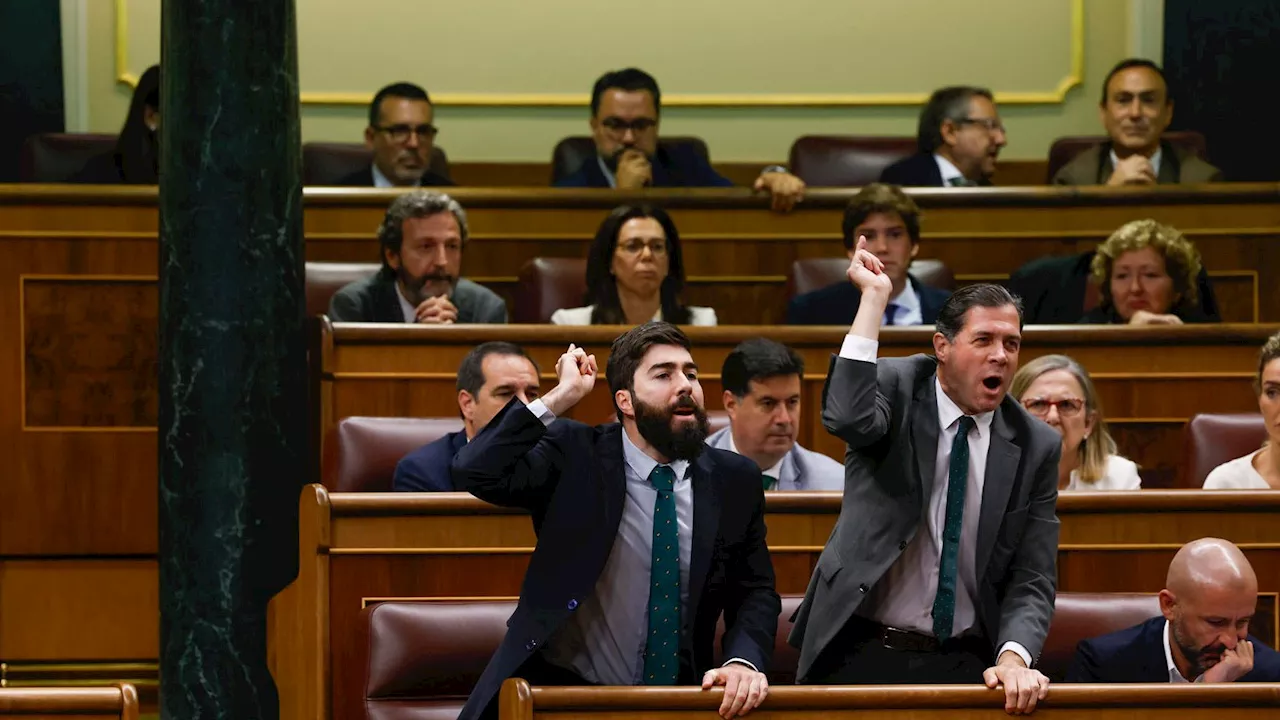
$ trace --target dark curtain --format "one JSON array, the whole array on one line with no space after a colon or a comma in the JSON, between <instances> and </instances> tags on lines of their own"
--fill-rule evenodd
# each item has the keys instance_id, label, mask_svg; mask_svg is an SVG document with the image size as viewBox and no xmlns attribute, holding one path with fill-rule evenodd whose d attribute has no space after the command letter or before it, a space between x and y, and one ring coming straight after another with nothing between
<instances>
[{"instance_id":1,"label":"dark curtain","mask_svg":"<svg viewBox=\"0 0 1280 720\"><path fill-rule=\"evenodd\" d=\"M16 182L18 178L18 159L21 146L27 135L45 132L62 132L64 128L64 107L61 39L59 3L49 0L1 0L0 5L0 127L0 182Z\"/></svg>"},{"instance_id":2,"label":"dark curtain","mask_svg":"<svg viewBox=\"0 0 1280 720\"><path fill-rule=\"evenodd\" d=\"M1209 158L1232 181L1280 181L1280 145L1274 141L1279 122L1276 108L1280 85L1280 3L1275 0L1165 0L1164 66L1176 105L1172 129L1199 130L1206 135Z\"/></svg>"}]
</instances>

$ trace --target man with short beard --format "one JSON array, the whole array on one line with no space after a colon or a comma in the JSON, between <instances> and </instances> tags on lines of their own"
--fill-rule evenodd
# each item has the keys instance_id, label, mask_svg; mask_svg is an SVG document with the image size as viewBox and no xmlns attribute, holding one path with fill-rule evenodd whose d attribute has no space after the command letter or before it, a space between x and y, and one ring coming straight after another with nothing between
<instances>
[{"instance_id":1,"label":"man with short beard","mask_svg":"<svg viewBox=\"0 0 1280 720\"><path fill-rule=\"evenodd\" d=\"M467 215L459 203L446 194L421 190L400 195L390 206L378 231L383 267L374 275L341 288L331 299L328 315L333 321L354 322L446 324L500 324L508 322L505 301L492 291L459 275L463 251L468 235Z\"/></svg>"},{"instance_id":2,"label":"man with short beard","mask_svg":"<svg viewBox=\"0 0 1280 720\"><path fill-rule=\"evenodd\" d=\"M724 685L720 716L730 718L756 708L769 692L765 672L773 650L780 605L765 536L763 487L759 468L747 458L704 445L708 430L701 387L687 337L672 324L650 321L615 339L606 372L619 422L593 427L561 417L592 391L598 372L595 356L571 344L556 364L558 386L527 405L513 399L453 460L454 486L489 502L529 510L538 538L507 633L459 715L459 720L495 717L499 687L509 677L522 677L537 685ZM722 665L714 665L716 624L721 615L726 619Z\"/></svg>"},{"instance_id":3,"label":"man with short beard","mask_svg":"<svg viewBox=\"0 0 1280 720\"><path fill-rule=\"evenodd\" d=\"M1253 568L1238 547L1223 539L1205 538L1183 545L1169 567L1166 586L1159 596L1162 615L1128 629L1080 642L1066 682L1113 683L1167 683L1280 682L1280 654L1249 634L1249 623L1257 608L1258 584Z\"/></svg>"}]
</instances>

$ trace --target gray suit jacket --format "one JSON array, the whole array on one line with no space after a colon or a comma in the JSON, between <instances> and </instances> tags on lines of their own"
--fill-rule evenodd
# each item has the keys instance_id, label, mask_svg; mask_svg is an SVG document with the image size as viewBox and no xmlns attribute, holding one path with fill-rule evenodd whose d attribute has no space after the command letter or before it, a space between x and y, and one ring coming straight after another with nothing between
<instances>
[{"instance_id":1,"label":"gray suit jacket","mask_svg":"<svg viewBox=\"0 0 1280 720\"><path fill-rule=\"evenodd\" d=\"M824 394L823 419L825 428L848 444L845 462L846 479L841 512L796 615L789 643L801 649L797 678L804 679L821 652L836 636L919 530L933 483L939 433L934 356L918 355L906 358L880 358L876 364L833 357ZM1055 513L1060 438L1049 426L1032 418L1017 402L1007 396L995 412L987 460L977 542L977 624L993 650L1009 641L1021 643L1036 660L1042 649L1054 609L1058 523Z\"/></svg>"},{"instance_id":2,"label":"gray suit jacket","mask_svg":"<svg viewBox=\"0 0 1280 720\"><path fill-rule=\"evenodd\" d=\"M775 489L781 490L840 491L844 490L844 469L839 463L829 457L806 449L796 443L783 459ZM706 441L709 446L720 449L729 450L731 428L726 427L709 436Z\"/></svg>"},{"instance_id":3,"label":"gray suit jacket","mask_svg":"<svg viewBox=\"0 0 1280 720\"><path fill-rule=\"evenodd\" d=\"M368 278L350 283L339 290L331 299L328 315L334 322L402 323L406 321L393 280L384 278L381 273L376 273ZM507 309L503 299L487 288L464 278L459 278L450 297L458 313L456 323L461 324L505 324L507 320Z\"/></svg>"},{"instance_id":4,"label":"gray suit jacket","mask_svg":"<svg viewBox=\"0 0 1280 720\"><path fill-rule=\"evenodd\" d=\"M1157 177L1157 184L1197 184L1224 181L1220 170L1197 156L1176 147L1167 142L1162 145L1161 165ZM1110 157L1110 143L1102 143L1080 153L1055 173L1052 183L1062 185L1104 185L1114 171Z\"/></svg>"}]
</instances>

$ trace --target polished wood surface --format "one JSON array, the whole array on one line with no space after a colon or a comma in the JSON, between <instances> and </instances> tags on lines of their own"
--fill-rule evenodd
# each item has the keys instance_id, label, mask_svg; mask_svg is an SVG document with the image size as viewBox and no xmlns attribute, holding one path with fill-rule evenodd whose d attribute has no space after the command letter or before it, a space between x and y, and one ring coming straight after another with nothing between
<instances>
[{"instance_id":1,"label":"polished wood surface","mask_svg":"<svg viewBox=\"0 0 1280 720\"><path fill-rule=\"evenodd\" d=\"M402 494L331 494L317 484L305 489L301 502L300 577L270 603L269 644L273 673L280 688L283 718L315 717L332 709L333 717L346 717L360 700L358 684L341 680L361 677L357 664L358 614L366 604L391 599L449 600L516 598L536 539L526 513L495 507L464 493ZM1143 491L1063 495L1058 507L1062 536L1059 559L1059 590L1086 592L1156 592L1162 588L1168 564L1181 544L1205 536L1225 537L1241 545L1260 578L1260 599L1255 633L1274 642L1280 621L1276 599L1280 589L1280 492ZM839 493L767 493L768 539L780 594L802 594L840 510Z\"/></svg>"},{"instance_id":2,"label":"polished wood surface","mask_svg":"<svg viewBox=\"0 0 1280 720\"><path fill-rule=\"evenodd\" d=\"M1103 685L1082 684L1052 686L1047 698L1039 703L1034 716L1057 720L1110 720L1118 718L1146 720L1241 720L1269 715L1280 703L1280 684L1162 685ZM766 701L749 716L769 720L798 720L837 717L865 720L917 720L925 717L943 720L996 720L1006 717L1003 691L970 686L813 686L809 687L771 687ZM724 697L721 688L703 692L700 688L624 688L530 687L524 680L512 679L503 684L499 704L501 720L586 720L605 717L628 720L659 717L675 720L712 717Z\"/></svg>"},{"instance_id":3,"label":"polished wood surface","mask_svg":"<svg viewBox=\"0 0 1280 720\"><path fill-rule=\"evenodd\" d=\"M22 688L0 688L0 716L45 717L56 717L73 720L77 718L118 718L122 720L137 720L139 713L138 693L131 684L121 684L115 687L88 688L66 687Z\"/></svg>"}]
</instances>

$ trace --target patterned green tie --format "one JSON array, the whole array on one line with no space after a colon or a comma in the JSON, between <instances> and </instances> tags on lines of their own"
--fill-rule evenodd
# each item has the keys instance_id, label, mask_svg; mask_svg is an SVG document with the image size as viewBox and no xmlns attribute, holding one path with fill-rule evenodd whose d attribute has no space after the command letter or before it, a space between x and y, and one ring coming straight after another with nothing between
<instances>
[{"instance_id":1,"label":"patterned green tie","mask_svg":"<svg viewBox=\"0 0 1280 720\"><path fill-rule=\"evenodd\" d=\"M654 507L650 593L648 609L648 631L644 655L644 680L646 685L675 685L678 677L681 618L680 589L680 572L677 513L673 487L675 476L671 467L659 465L650 474L649 479L658 491Z\"/></svg>"},{"instance_id":2,"label":"patterned green tie","mask_svg":"<svg viewBox=\"0 0 1280 720\"><path fill-rule=\"evenodd\" d=\"M977 187L976 183L963 176L952 177L948 182L949 186L954 187Z\"/></svg>"},{"instance_id":3,"label":"patterned green tie","mask_svg":"<svg viewBox=\"0 0 1280 720\"><path fill-rule=\"evenodd\" d=\"M968 435L975 425L973 418L963 415L959 420L959 427L951 449L949 468L945 519L937 589L932 611L934 635L939 642L945 642L950 638L953 630L956 596L958 553L960 543L969 465Z\"/></svg>"},{"instance_id":4,"label":"patterned green tie","mask_svg":"<svg viewBox=\"0 0 1280 720\"><path fill-rule=\"evenodd\" d=\"M762 474L763 489L767 491L772 490L777 483L777 479L773 477L766 474Z\"/></svg>"}]
</instances>

